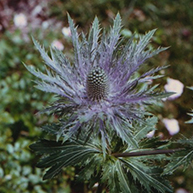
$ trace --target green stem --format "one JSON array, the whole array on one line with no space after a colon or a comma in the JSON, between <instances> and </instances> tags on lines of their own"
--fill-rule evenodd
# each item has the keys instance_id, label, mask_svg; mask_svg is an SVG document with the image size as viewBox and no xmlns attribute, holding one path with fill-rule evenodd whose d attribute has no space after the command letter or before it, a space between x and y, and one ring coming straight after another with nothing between
<instances>
[{"instance_id":1,"label":"green stem","mask_svg":"<svg viewBox=\"0 0 193 193\"><path fill-rule=\"evenodd\" d=\"M183 148L178 148L180 149L162 149L142 151L137 152L133 152L117 153L113 153L112 155L116 157L128 157L143 156L151 155L162 154L169 154L184 150Z\"/></svg>"}]
</instances>

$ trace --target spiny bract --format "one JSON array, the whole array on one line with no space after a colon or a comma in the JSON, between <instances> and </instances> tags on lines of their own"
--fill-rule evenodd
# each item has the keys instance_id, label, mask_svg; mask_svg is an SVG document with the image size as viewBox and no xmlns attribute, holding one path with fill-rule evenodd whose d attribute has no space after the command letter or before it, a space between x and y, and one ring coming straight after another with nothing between
<instances>
[{"instance_id":1,"label":"spiny bract","mask_svg":"<svg viewBox=\"0 0 193 193\"><path fill-rule=\"evenodd\" d=\"M147 82L153 79L161 77L161 75L153 76L153 74L166 67L159 67L151 70L139 76L135 73L146 60L151 57L166 49L167 48L159 48L156 50L148 49L147 46L155 31L154 29L143 36L139 36L137 41L134 35L124 46L121 36L121 18L118 13L108 34L104 33L100 35L101 30L99 26L98 18L95 18L87 38L84 34L79 35L70 16L68 18L72 36L72 40L74 51L74 61L69 61L67 57L60 51L56 49L51 49L51 58L44 50L37 41L33 39L35 45L39 51L47 67L46 73L42 73L29 66L26 68L41 81L36 81L38 89L47 92L55 93L60 99L45 110L62 115L57 128L56 126L53 129L58 138L62 137L64 141L78 135L79 132L84 133L85 139L92 134L101 137L105 150L110 142L109 138L116 134L131 147L137 147L138 145L133 134L134 130L133 125L134 122L143 122L144 118L149 115L145 107L146 104L151 102L156 99L164 98L168 94L153 92L157 86L149 87Z\"/></svg>"}]
</instances>

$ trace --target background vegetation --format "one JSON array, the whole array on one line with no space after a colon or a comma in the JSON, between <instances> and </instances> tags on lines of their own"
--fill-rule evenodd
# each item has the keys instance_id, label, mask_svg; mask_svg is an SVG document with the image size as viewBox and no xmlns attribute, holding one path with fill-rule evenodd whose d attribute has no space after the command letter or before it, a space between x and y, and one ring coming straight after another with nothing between
<instances>
[{"instance_id":1,"label":"background vegetation","mask_svg":"<svg viewBox=\"0 0 193 193\"><path fill-rule=\"evenodd\" d=\"M63 27L68 27L66 13L69 13L79 27L80 30L87 31L96 15L97 15L103 26L108 28L117 12L119 11L123 20L123 29L122 33L125 38L129 38L132 32L144 33L152 29L157 28L156 36L152 43L156 46L171 46L168 50L150 60L147 64L152 66L171 65L165 72L165 78L161 80L160 84L164 87L168 77L179 80L186 86L193 86L192 78L193 70L193 56L192 52L193 38L192 32L193 22L193 2L190 0L178 0L174 1L166 0L158 1L148 0L140 1L134 0L130 1L126 0L92 0L87 1L81 0L49 0L44 1L36 0L32 1L28 0L20 0L14 1L9 0L0 2L0 192L8 192L37 193L52 192L60 193L77 192L74 187L79 187L78 184L73 182L74 174L74 168L66 168L59 177L51 181L42 181L42 170L35 168L37 157L30 151L28 147L32 142L45 135L40 128L45 122L50 122L54 121L54 117L47 118L43 116L36 115L36 113L53 100L53 96L39 91L33 87L33 81L34 77L26 70L22 63L33 64L39 68L43 68L42 62L38 53L33 46L30 35L32 35L42 43L47 49L56 39L65 46L64 51L68 53L70 58L71 46L70 41L68 36L62 33ZM193 106L192 98L193 92L185 87L182 96L175 100L167 101L154 110L160 120L156 135L161 135L163 139L171 137L162 122L162 118L175 118L180 123L180 133L172 137L178 138L181 134L188 137L192 136L192 125L187 125L184 122L190 119L187 114ZM192 182L193 178L192 167L184 172L179 169L174 176L170 177L176 192L181 188L190 192L193 188ZM20 13L24 14L24 20L20 20L20 24L17 24L16 18ZM83 187L81 192L86 192Z\"/></svg>"}]
</instances>

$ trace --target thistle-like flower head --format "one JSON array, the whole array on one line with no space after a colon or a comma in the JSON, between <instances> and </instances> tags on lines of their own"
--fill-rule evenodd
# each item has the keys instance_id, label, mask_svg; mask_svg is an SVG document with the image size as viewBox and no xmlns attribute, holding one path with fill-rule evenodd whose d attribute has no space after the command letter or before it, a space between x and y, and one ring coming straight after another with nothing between
<instances>
[{"instance_id":1,"label":"thistle-like flower head","mask_svg":"<svg viewBox=\"0 0 193 193\"><path fill-rule=\"evenodd\" d=\"M166 67L159 67L151 70L139 76L135 73L146 60L164 50L166 48L159 48L156 50L148 49L147 46L155 31L153 30L136 40L134 36L126 43L122 45L121 30L121 19L119 14L116 15L113 26L108 34L101 35L97 17L94 21L87 38L83 33L79 35L71 18L68 17L72 37L71 35L74 51L74 61L69 61L67 57L60 51L51 49L51 58L40 45L34 40L35 45L40 52L45 62L47 69L46 73L39 72L28 66L28 70L41 80L36 82L38 88L46 92L54 93L61 98L46 110L61 114L60 124L52 129L58 137L63 137L65 140L78 135L79 131L85 135L85 139L92 133L101 137L106 147L109 136L118 135L123 141L133 147L137 147L138 145L133 134L135 133L133 126L133 122L143 122L144 117L148 114L146 110L145 105L155 99L165 97L166 94L154 92L155 86L149 88L148 81L162 76L153 74Z\"/></svg>"}]
</instances>

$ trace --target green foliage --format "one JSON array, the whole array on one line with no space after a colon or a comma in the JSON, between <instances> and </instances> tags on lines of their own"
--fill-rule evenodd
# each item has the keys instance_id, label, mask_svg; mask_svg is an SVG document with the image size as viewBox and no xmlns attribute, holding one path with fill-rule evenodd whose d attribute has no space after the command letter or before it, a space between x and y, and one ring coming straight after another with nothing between
<instances>
[{"instance_id":1,"label":"green foliage","mask_svg":"<svg viewBox=\"0 0 193 193\"><path fill-rule=\"evenodd\" d=\"M168 174L172 174L179 166L183 166L183 167L185 171L192 162L193 160L193 138L189 139L185 138L186 139L181 139L176 142L178 145L179 146L183 147L183 150L180 151L175 153L171 156L170 161L165 167L163 174L163 175Z\"/></svg>"},{"instance_id":2,"label":"green foliage","mask_svg":"<svg viewBox=\"0 0 193 193\"><path fill-rule=\"evenodd\" d=\"M84 136L80 136L81 140L74 139L65 143L52 141L44 140L39 141L29 147L39 154L44 155L40 161L37 165L37 167L44 168L49 168L44 176L44 179L52 178L56 175L61 171L62 167L72 166L76 166L80 171L77 175L79 180L88 181L91 188L96 182L101 183L105 186L107 186L110 192L124 192L124 193L137 191L140 192L145 188L147 192L153 192L153 190L157 190L159 192L171 192L172 190L169 184L165 179L161 177L162 169L151 165L152 160L160 160L159 155L151 157L151 156L143 158L144 157L117 157L113 151L122 147L122 145L118 144L111 146L109 151L113 153L108 153L104 158L100 138L91 138L88 143L84 143ZM135 153L137 151L142 151L142 149L135 149ZM166 159L165 155L162 159Z\"/></svg>"},{"instance_id":3,"label":"green foliage","mask_svg":"<svg viewBox=\"0 0 193 193\"><path fill-rule=\"evenodd\" d=\"M40 111L44 105L44 103L52 103L53 97L49 95L43 94L36 90L32 85L32 76L28 73L26 73L26 69L22 64L21 60L36 63L40 63L41 59L35 56L34 55L32 47L29 46L29 41L28 43L23 40L21 31L18 30L14 32L7 32L1 36L0 47L1 52L0 53L1 62L0 69L0 97L1 101L0 110L0 155L0 192L15 192L34 193L38 192L42 193L57 189L59 191L65 186L67 186L65 193L70 192L66 181L61 181L59 180L51 182L43 182L41 171L40 169L34 168L35 164L34 156L30 152L29 146L32 142L33 138L41 135L40 129L36 129L45 122L54 121L53 117L49 118L43 115L41 117L36 115L36 112ZM73 171L69 172L68 177L67 177L66 173L71 170L66 169L63 176L67 180L74 176Z\"/></svg>"},{"instance_id":4,"label":"green foliage","mask_svg":"<svg viewBox=\"0 0 193 193\"><path fill-rule=\"evenodd\" d=\"M72 166L76 166L78 163L79 165L83 163L90 157L95 153L96 153L100 152L98 150L86 145L77 143L76 140L73 144L73 142L66 143L68 142L62 144L61 142L49 141L44 140L36 143L30 146L30 148L38 153L43 154L48 154L49 156L43 158L37 165L37 167L43 168L47 168L51 167L45 174L43 179L48 179L52 178L57 174L60 172L63 167Z\"/></svg>"},{"instance_id":5,"label":"green foliage","mask_svg":"<svg viewBox=\"0 0 193 193\"><path fill-rule=\"evenodd\" d=\"M123 193L132 192L156 192L172 192L172 189L169 183L166 179L165 175L172 174L179 166L184 165L184 169L186 169L193 159L193 140L187 139L182 139L175 142L173 144L161 141L157 138L146 140L138 139L141 146L137 149L132 149L122 148L125 146L116 142L109 147L109 151L104 158L100 138L91 138L86 144L84 141L84 137L82 134L79 139L73 139L64 143L60 141L56 142L55 141L41 140L30 146L30 148L39 154L44 155L36 167L45 168L49 168L44 176L44 179L52 178L61 171L62 167L75 166L78 170L77 177L79 180L88 181L90 189L96 183L103 184L103 188L108 187L109 191L113 193L122 191ZM149 146L154 146L159 151L158 149L162 149L168 147L172 146L174 144L184 148L176 149L176 153L174 153L170 156L155 154L151 155ZM161 160L164 161L169 160L163 171L162 163L159 168L158 164ZM139 156L148 149L146 156ZM124 152L131 152L131 155L124 156ZM172 154L172 151L165 150L165 154L170 151ZM132 152L135 152L135 157L132 156ZM114 140L118 140L115 137ZM116 153L117 149L119 153Z\"/></svg>"}]
</instances>

